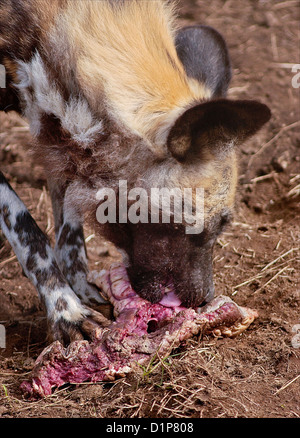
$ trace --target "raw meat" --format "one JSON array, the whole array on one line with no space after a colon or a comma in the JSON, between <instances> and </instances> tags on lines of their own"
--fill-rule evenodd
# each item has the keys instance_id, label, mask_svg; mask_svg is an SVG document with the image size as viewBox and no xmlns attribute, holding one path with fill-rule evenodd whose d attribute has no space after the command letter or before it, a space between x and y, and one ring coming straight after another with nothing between
<instances>
[{"instance_id":1,"label":"raw meat","mask_svg":"<svg viewBox=\"0 0 300 438\"><path fill-rule=\"evenodd\" d=\"M38 357L31 375L31 380L22 383L21 388L27 396L34 397L50 395L54 387L59 387L67 383L95 382L100 381L111 381L124 376L140 365L149 362L154 355L165 357L184 340L200 333L211 333L216 336L235 336L245 330L258 315L256 311L238 306L229 297L219 296L206 306L196 309L188 309L181 306L172 289L166 289L161 304L152 304L138 296L131 287L124 266L120 264L116 264L111 267L110 271L94 272L90 274L90 281L96 282L113 306L116 320L96 330L94 342L84 340L72 342L66 349L57 341L48 346Z\"/></svg>"}]
</instances>

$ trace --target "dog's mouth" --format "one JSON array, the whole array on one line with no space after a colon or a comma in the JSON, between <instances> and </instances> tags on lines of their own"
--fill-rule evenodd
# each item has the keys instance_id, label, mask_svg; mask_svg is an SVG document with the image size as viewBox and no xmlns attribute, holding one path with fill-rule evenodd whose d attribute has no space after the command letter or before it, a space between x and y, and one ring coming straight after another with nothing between
<instances>
[{"instance_id":1,"label":"dog's mouth","mask_svg":"<svg viewBox=\"0 0 300 438\"><path fill-rule=\"evenodd\" d=\"M181 307L194 308L202 307L202 306L211 301L210 296L213 294L205 294L201 287L197 288L190 280L190 278L184 279L178 279L169 273L148 274L136 272L132 276L130 269L123 278L123 282L128 282L135 292L142 298L153 304L160 304L166 307L173 308Z\"/></svg>"},{"instance_id":2,"label":"dog's mouth","mask_svg":"<svg viewBox=\"0 0 300 438\"><path fill-rule=\"evenodd\" d=\"M176 295L174 285L171 283L166 286L167 287L162 286L162 298L159 303L165 307L176 308L181 306L182 302L180 298Z\"/></svg>"},{"instance_id":3,"label":"dog's mouth","mask_svg":"<svg viewBox=\"0 0 300 438\"><path fill-rule=\"evenodd\" d=\"M103 297L107 299L107 289L115 291L116 298L119 303L125 295L127 305L130 299L135 306L139 300L148 302L154 304L158 304L166 308L178 311L188 308L199 309L208 302L202 301L201 305L187 306L180 297L177 292L177 288L169 275L168 280L151 283L147 283L143 282L144 287L140 290L136 286L135 282L132 282L124 265L120 264L115 264L109 274L108 272L102 271L102 289Z\"/></svg>"},{"instance_id":4,"label":"dog's mouth","mask_svg":"<svg viewBox=\"0 0 300 438\"><path fill-rule=\"evenodd\" d=\"M160 304L166 307L174 308L178 307L182 305L182 301L176 292L177 288L176 288L172 279L161 280L151 279L147 279L145 282L145 279L136 281L135 280L131 281L127 276L122 277L124 282L127 281L139 296L148 301L152 303Z\"/></svg>"},{"instance_id":5,"label":"dog's mouth","mask_svg":"<svg viewBox=\"0 0 300 438\"><path fill-rule=\"evenodd\" d=\"M129 271L123 272L123 276L122 278L123 282L128 284L141 298L153 304L159 304L165 307L174 309L186 307L185 304L179 295L180 287L174 280L170 273L163 273L161 272L157 274L138 273L134 272L132 276L129 268Z\"/></svg>"}]
</instances>

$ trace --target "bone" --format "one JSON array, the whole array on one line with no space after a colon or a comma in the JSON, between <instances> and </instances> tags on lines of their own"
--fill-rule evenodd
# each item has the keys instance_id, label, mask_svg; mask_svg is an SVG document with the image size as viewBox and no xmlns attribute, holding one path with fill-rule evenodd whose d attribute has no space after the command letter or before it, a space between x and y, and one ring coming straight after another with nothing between
<instances>
[{"instance_id":1,"label":"bone","mask_svg":"<svg viewBox=\"0 0 300 438\"><path fill-rule=\"evenodd\" d=\"M25 395L31 398L45 397L51 394L53 390L67 383L75 383L105 381L112 381L134 371L142 364L149 362L154 355L165 356L179 346L181 342L199 333L206 333L215 336L236 336L244 331L258 315L256 311L240 307L228 297L220 296L216 298L209 304L199 309L188 309L180 306L168 307L163 305L164 300L157 304L152 304L138 296L131 287L125 268L120 264L114 264L109 271L92 272L89 277L89 282L94 282L103 292L114 307L114 313L116 320L110 322L104 318L95 331L95 339L90 343L84 340L75 341L65 348L57 341L46 348L38 358L32 371L30 380L22 383L21 388Z\"/></svg>"}]
</instances>

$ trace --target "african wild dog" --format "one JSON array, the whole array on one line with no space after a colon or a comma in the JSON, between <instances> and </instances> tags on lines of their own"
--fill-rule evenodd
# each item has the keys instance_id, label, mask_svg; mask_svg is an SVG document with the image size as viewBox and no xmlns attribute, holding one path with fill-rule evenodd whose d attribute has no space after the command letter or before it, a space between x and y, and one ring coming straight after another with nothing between
<instances>
[{"instance_id":1,"label":"african wild dog","mask_svg":"<svg viewBox=\"0 0 300 438\"><path fill-rule=\"evenodd\" d=\"M102 186L117 189L119 180L126 180L129 188L137 186L148 190L152 187L203 187L205 191L205 228L201 234L187 235L183 224L96 224L103 236L111 240L125 256L131 281L139 294L154 302L161 299L160 283L171 277L179 299L190 307L212 299L214 292L212 276L212 250L217 237L231 217L237 179L236 146L251 136L269 120L270 112L266 106L255 101L232 101L225 98L231 76L229 56L223 38L212 28L205 26L188 27L180 30L176 29L174 7L167 1L111 0L98 1L64 0L18 0L0 0L0 63L6 67L8 88L0 92L0 109L21 111L28 120L33 136L32 149L38 162L43 164L48 178L55 219L56 243L54 251L2 174L0 181L0 221L2 229L15 251L26 274L34 283L45 306L53 336L67 342L80 338L84 332L90 334L101 316L85 305L101 299L96 289L86 281L87 265L82 227L84 214L95 220L97 204L96 193Z\"/></svg>"}]
</instances>

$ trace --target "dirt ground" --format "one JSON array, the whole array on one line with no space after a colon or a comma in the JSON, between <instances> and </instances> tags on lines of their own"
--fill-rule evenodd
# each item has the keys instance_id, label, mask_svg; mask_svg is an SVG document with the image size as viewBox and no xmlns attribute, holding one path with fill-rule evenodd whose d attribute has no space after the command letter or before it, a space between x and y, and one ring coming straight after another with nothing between
<instances>
[{"instance_id":1,"label":"dirt ground","mask_svg":"<svg viewBox=\"0 0 300 438\"><path fill-rule=\"evenodd\" d=\"M34 288L25 277L8 243L0 231L0 323L6 327L6 349L0 349L0 417L77 417L140 418L255 417L300 417L300 339L296 328L300 321L299 249L300 171L300 114L299 85L293 80L292 65L300 63L299 42L299 1L251 0L212 0L208 2L193 0L181 0L181 24L202 23L214 26L224 35L230 49L234 75L228 97L258 99L268 104L273 112L272 120L259 134L240 149L240 174L235 217L232 224L217 242L214 255L215 284L217 292L233 297L237 303L257 309L260 316L247 331L235 339L194 338L186 342L172 355L144 370L113 383L76 385L64 387L45 400L30 402L23 399L18 386L28 375L37 356L46 345L46 321ZM53 239L53 218L43 170L30 161L23 148L30 140L27 124L15 114L0 114L0 156L1 168L40 226ZM116 250L86 229L86 236L91 269L106 267L117 257Z\"/></svg>"}]
</instances>

